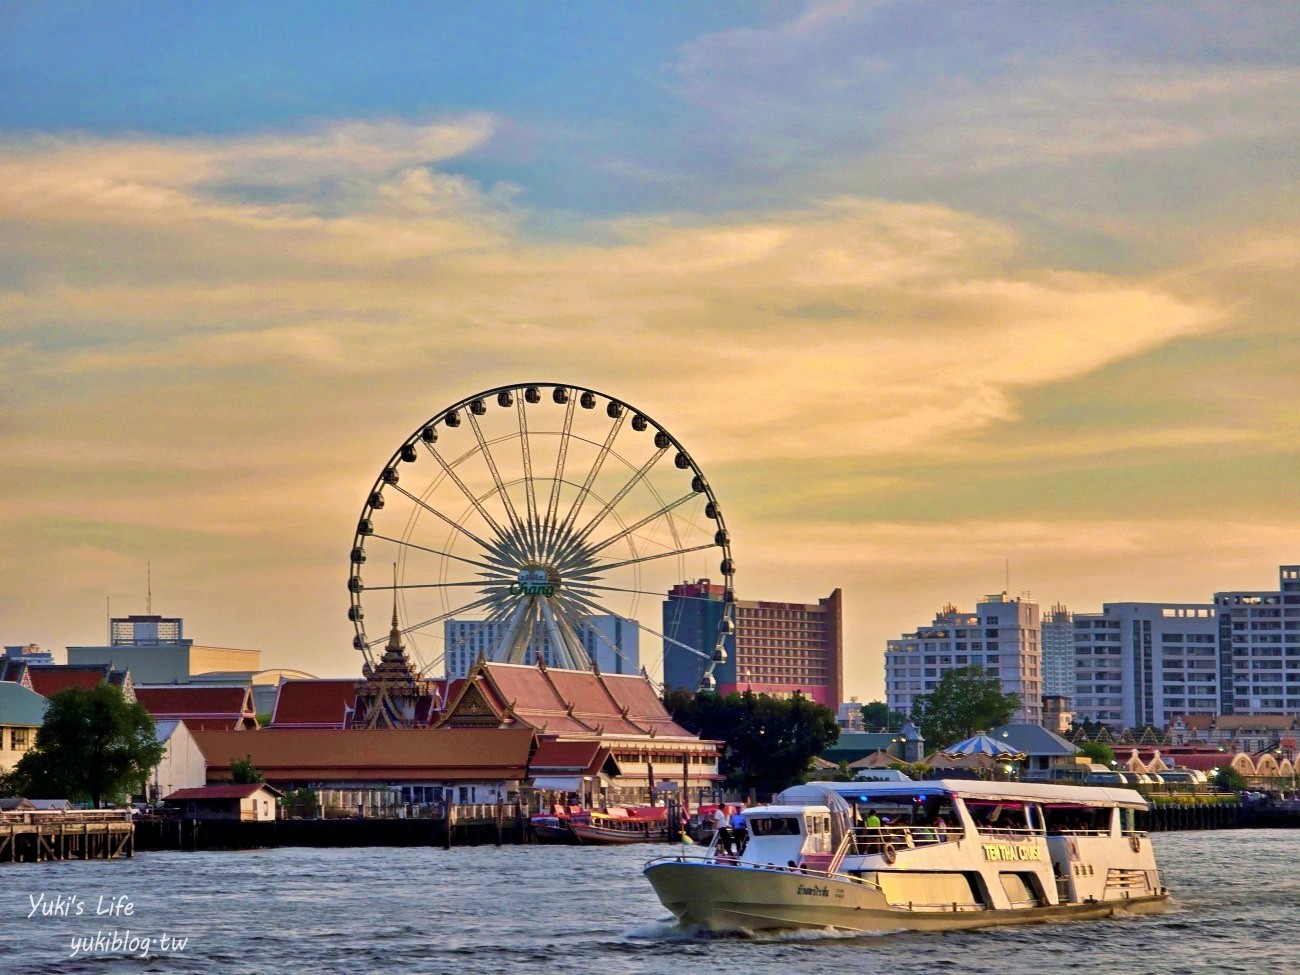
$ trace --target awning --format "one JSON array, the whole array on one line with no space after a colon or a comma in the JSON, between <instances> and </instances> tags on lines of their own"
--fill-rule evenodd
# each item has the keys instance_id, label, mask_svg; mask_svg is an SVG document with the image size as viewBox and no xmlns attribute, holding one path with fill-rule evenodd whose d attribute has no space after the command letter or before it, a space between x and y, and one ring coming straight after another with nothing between
<instances>
[{"instance_id":1,"label":"awning","mask_svg":"<svg viewBox=\"0 0 1300 975\"><path fill-rule=\"evenodd\" d=\"M583 783L589 777L577 776L536 776L531 779L534 789L573 792L580 791Z\"/></svg>"}]
</instances>

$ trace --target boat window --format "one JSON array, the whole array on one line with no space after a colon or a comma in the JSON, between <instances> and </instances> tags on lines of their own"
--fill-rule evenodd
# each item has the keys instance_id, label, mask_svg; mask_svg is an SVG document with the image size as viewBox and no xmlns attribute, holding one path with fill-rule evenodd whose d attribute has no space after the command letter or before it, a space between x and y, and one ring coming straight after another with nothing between
<instances>
[{"instance_id":1,"label":"boat window","mask_svg":"<svg viewBox=\"0 0 1300 975\"><path fill-rule=\"evenodd\" d=\"M982 833L1024 832L1029 830L1024 803L995 800L975 800L967 799L965 803L968 811L978 830Z\"/></svg>"},{"instance_id":2,"label":"boat window","mask_svg":"<svg viewBox=\"0 0 1300 975\"><path fill-rule=\"evenodd\" d=\"M757 817L749 818L747 822L751 834L756 837L765 836L790 835L800 835L799 823L797 817L773 817Z\"/></svg>"},{"instance_id":3,"label":"boat window","mask_svg":"<svg viewBox=\"0 0 1300 975\"><path fill-rule=\"evenodd\" d=\"M1076 834L1090 834L1109 833L1110 829L1112 811L1110 807L1101 807L1064 803L1056 803L1049 805L1044 805L1042 809L1048 833L1053 834L1071 833Z\"/></svg>"}]
</instances>

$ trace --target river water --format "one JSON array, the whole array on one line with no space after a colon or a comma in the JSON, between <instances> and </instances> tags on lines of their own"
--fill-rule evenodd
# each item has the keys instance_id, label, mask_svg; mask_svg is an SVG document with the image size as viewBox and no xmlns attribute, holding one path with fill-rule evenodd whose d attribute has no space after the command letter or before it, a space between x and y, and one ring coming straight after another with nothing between
<instances>
[{"instance_id":1,"label":"river water","mask_svg":"<svg viewBox=\"0 0 1300 975\"><path fill-rule=\"evenodd\" d=\"M667 848L493 847L454 849L287 849L238 853L152 853L117 862L64 862L0 866L0 974L160 972L200 975L370 975L580 972L625 975L691 972L860 975L959 972L975 975L1049 975L1056 972L1139 973L1285 973L1300 968L1300 939L1294 932L1300 893L1300 831L1175 832L1153 836L1158 861L1177 902L1165 915L940 934L902 933L851 937L817 933L749 938L707 938L678 931L638 871L643 860ZM68 913L41 913L51 901Z\"/></svg>"}]
</instances>

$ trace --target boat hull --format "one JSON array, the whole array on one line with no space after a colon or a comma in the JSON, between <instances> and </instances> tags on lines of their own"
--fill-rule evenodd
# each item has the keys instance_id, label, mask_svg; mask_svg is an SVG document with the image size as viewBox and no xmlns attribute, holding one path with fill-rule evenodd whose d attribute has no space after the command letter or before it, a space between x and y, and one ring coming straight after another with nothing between
<instances>
[{"instance_id":1,"label":"boat hull","mask_svg":"<svg viewBox=\"0 0 1300 975\"><path fill-rule=\"evenodd\" d=\"M898 930L955 930L1009 924L1098 919L1122 913L1155 913L1165 908L1167 893L1103 901L1013 909L912 910L889 903L878 888L849 879L686 859L654 862L643 871L661 901L684 926L716 932L833 928L850 931L871 932Z\"/></svg>"},{"instance_id":2,"label":"boat hull","mask_svg":"<svg viewBox=\"0 0 1300 975\"><path fill-rule=\"evenodd\" d=\"M574 824L571 829L579 842L586 844L627 844L661 842L666 842L668 838L666 826L653 827L646 830L631 830L609 829L594 825L584 825Z\"/></svg>"}]
</instances>

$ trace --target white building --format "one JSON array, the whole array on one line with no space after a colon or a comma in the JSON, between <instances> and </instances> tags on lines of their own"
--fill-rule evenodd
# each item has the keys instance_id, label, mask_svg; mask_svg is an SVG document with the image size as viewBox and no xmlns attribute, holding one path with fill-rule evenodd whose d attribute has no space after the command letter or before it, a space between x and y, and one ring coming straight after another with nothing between
<instances>
[{"instance_id":1,"label":"white building","mask_svg":"<svg viewBox=\"0 0 1300 975\"><path fill-rule=\"evenodd\" d=\"M932 625L919 627L916 632L888 641L885 657L887 703L891 709L910 715L914 698L933 691L943 673L956 668L978 665L1000 681L1004 693L1018 693L1022 705L1013 718L1014 722L1037 724L1041 721L1042 678L1041 623L1038 604L1024 598L1010 598L1003 593L987 596L972 614L949 605L937 614Z\"/></svg>"},{"instance_id":2,"label":"white building","mask_svg":"<svg viewBox=\"0 0 1300 975\"><path fill-rule=\"evenodd\" d=\"M156 768L149 783L146 797L148 801L157 803L167 796L179 790L202 787L206 784L206 762L184 721L173 719L157 721L155 725L155 738L165 749L162 759Z\"/></svg>"},{"instance_id":3,"label":"white building","mask_svg":"<svg viewBox=\"0 0 1300 975\"><path fill-rule=\"evenodd\" d=\"M1215 714L1219 702L1215 607L1207 604L1131 603L1104 604L1100 614L1074 614L1074 635L1076 668L1075 719L1097 721L1118 730L1146 725L1164 727L1174 715Z\"/></svg>"},{"instance_id":4,"label":"white building","mask_svg":"<svg viewBox=\"0 0 1300 975\"><path fill-rule=\"evenodd\" d=\"M1072 703L1075 695L1076 672L1073 615L1063 604L1056 604L1042 617L1042 672L1044 696L1061 697Z\"/></svg>"},{"instance_id":5,"label":"white building","mask_svg":"<svg viewBox=\"0 0 1300 975\"><path fill-rule=\"evenodd\" d=\"M1284 565L1279 568L1279 590L1273 591L1215 593L1214 601L1218 614L1219 664L1219 713L1225 715L1263 714L1286 715L1300 714L1300 565Z\"/></svg>"},{"instance_id":6,"label":"white building","mask_svg":"<svg viewBox=\"0 0 1300 975\"><path fill-rule=\"evenodd\" d=\"M188 683L193 676L218 672L251 674L261 671L261 651L244 649L201 646L183 636L183 619L151 615L134 615L110 620L110 641L109 645L67 647L68 664L113 664L116 668L129 671L138 684Z\"/></svg>"},{"instance_id":7,"label":"white building","mask_svg":"<svg viewBox=\"0 0 1300 975\"><path fill-rule=\"evenodd\" d=\"M639 627L636 621L611 614L589 617L580 628L579 635L589 658L606 674L636 674L640 672L639 651ZM465 677L480 653L490 662L506 628L504 622L469 620L446 620L444 624L444 671L446 679ZM548 666L558 666L546 632L535 632L526 653L525 663L535 664L539 652Z\"/></svg>"}]
</instances>

